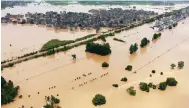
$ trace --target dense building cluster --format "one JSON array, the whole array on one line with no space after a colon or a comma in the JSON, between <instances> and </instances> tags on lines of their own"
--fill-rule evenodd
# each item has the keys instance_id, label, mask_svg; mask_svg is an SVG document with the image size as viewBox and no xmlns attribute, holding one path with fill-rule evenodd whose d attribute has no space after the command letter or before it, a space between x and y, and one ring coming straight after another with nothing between
<instances>
[{"instance_id":1,"label":"dense building cluster","mask_svg":"<svg viewBox=\"0 0 189 108\"><path fill-rule=\"evenodd\" d=\"M89 29L91 28L100 29L100 27L122 27L128 25L133 22L147 19L152 16L156 15L157 14L151 11L137 10L124 10L120 8L113 8L115 9L103 10L93 10L95 9L89 10L89 13L85 13L67 12L63 12L61 11L60 13L51 11L44 13L46 14L40 13L29 13L29 12L23 16L24 15L12 15L8 13L7 14L6 16L1 18L1 19L3 23L10 22L25 24L25 23L34 24L40 24L45 25L49 27L54 27L59 29L63 29L72 28L70 29L78 28L78 27L82 29L86 28ZM13 18L14 18L14 20L10 20Z\"/></svg>"}]
</instances>

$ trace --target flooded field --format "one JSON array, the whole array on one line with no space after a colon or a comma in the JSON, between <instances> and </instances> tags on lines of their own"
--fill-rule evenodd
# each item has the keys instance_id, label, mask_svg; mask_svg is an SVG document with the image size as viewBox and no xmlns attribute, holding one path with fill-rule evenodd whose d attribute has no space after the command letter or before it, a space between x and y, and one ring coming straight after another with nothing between
<instances>
[{"instance_id":1,"label":"flooded field","mask_svg":"<svg viewBox=\"0 0 189 108\"><path fill-rule=\"evenodd\" d=\"M188 108L189 104L189 86L187 86L189 73L189 37L188 33L189 27L189 18L188 18L178 23L178 26L170 30L163 31L160 39L152 42L145 48L139 48L136 54L130 55L129 50L130 45L136 42L140 45L140 41L144 36L151 40L153 35L155 32L150 28L151 24L147 24L115 35L115 37L126 41L126 43L121 43L113 40L114 36L106 39L110 43L112 54L104 57L85 52L85 46L78 47L66 52L62 52L51 56L35 59L15 65L15 67L5 69L2 71L2 75L5 79L13 81L15 85L20 85L20 90L19 94L24 97L21 99L16 99L16 101L7 105L1 106L4 108L17 108L23 105L27 108L32 106L35 108L39 108L45 104L45 96L54 95L59 95L60 102L60 106L67 108L96 108L92 103L92 99L94 95L99 93L104 95L106 97L107 103L100 107L105 108L125 107L134 108ZM75 35L66 36L62 36L63 32L57 33L52 30L46 30L46 28L40 27L27 26L23 28L18 32L18 28L23 27L19 25L13 29L10 28L15 26L11 25L2 25L2 49L6 52L11 51L15 52L26 46L23 45L30 45L28 46L38 45L55 37L59 39L73 39ZM138 85L141 81L150 82L157 84L162 81L171 76L175 77L179 84L175 87L168 87L166 91L155 90L151 89L150 93L143 92L138 89ZM178 61L185 61L185 66L182 70L176 69L172 70L170 67L171 62L177 64ZM131 86L135 86L137 93L134 97L129 95L126 91L126 89ZM129 64L133 65L133 72L125 71L125 67ZM8 48L10 43L7 42L14 42L13 47L17 45L19 49L12 50ZM101 64L105 61L111 65L107 68L102 68ZM128 82L122 82L119 80L123 77L128 77ZM71 54L77 54L77 60L72 60ZM156 73L149 77L152 69L156 70ZM111 86L115 83L119 84L118 89ZM108 75L102 77L100 76L108 72ZM81 77L81 79L75 81L76 77ZM160 75L160 71L164 73L164 75ZM5 36L10 36L7 40ZM95 77L97 79L91 82ZM79 86L79 84L84 84L83 86ZM132 73L136 70L136 74ZM83 83L87 81L87 85ZM36 93L40 91L40 95ZM31 98L27 96L31 94ZM20 43L22 39L23 43ZM90 75L87 73L93 73ZM26 38L26 33L28 37ZM88 76L83 76L84 74ZM15 33L11 32L15 31Z\"/></svg>"},{"instance_id":2,"label":"flooded field","mask_svg":"<svg viewBox=\"0 0 189 108\"><path fill-rule=\"evenodd\" d=\"M18 25L10 24L3 24L2 23L1 28L2 34L1 32L2 38L2 47L1 56L2 60L10 59L12 57L20 56L24 54L29 53L33 51L37 51L47 42L52 39L67 40L74 40L78 38L83 37L90 34L95 34L96 32L97 31L93 29L89 30L76 30L72 31L65 29L60 30L56 30L53 28L47 27L40 25L30 25L28 24L22 25L16 24ZM102 31L106 31L111 28L101 28L101 33ZM11 47L10 45L11 43Z\"/></svg>"}]
</instances>

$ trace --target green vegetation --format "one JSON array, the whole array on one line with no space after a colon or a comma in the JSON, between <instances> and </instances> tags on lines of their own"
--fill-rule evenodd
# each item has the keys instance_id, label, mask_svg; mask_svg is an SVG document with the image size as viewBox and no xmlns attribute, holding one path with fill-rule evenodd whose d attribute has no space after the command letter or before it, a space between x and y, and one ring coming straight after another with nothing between
<instances>
[{"instance_id":1,"label":"green vegetation","mask_svg":"<svg viewBox=\"0 0 189 108\"><path fill-rule=\"evenodd\" d=\"M128 79L125 77L123 77L123 79L122 77L120 81L127 82Z\"/></svg>"},{"instance_id":2,"label":"green vegetation","mask_svg":"<svg viewBox=\"0 0 189 108\"><path fill-rule=\"evenodd\" d=\"M102 65L102 67L109 67L109 64L107 62L103 62Z\"/></svg>"},{"instance_id":3,"label":"green vegetation","mask_svg":"<svg viewBox=\"0 0 189 108\"><path fill-rule=\"evenodd\" d=\"M112 86L117 88L118 86L118 84L113 84Z\"/></svg>"},{"instance_id":4,"label":"green vegetation","mask_svg":"<svg viewBox=\"0 0 189 108\"><path fill-rule=\"evenodd\" d=\"M178 64L178 68L181 69L184 67L184 62L183 61L179 61Z\"/></svg>"},{"instance_id":5,"label":"green vegetation","mask_svg":"<svg viewBox=\"0 0 189 108\"><path fill-rule=\"evenodd\" d=\"M53 39L47 42L47 43L42 46L41 51L43 51L47 50L61 46L65 45L72 42L73 41L67 40L69 41L61 41L57 39Z\"/></svg>"},{"instance_id":6,"label":"green vegetation","mask_svg":"<svg viewBox=\"0 0 189 108\"><path fill-rule=\"evenodd\" d=\"M50 96L45 97L46 101L50 103L43 106L45 108L55 108L56 105L56 107L57 108L61 107L56 104L59 104L60 102L60 100L52 95Z\"/></svg>"},{"instance_id":7,"label":"green vegetation","mask_svg":"<svg viewBox=\"0 0 189 108\"><path fill-rule=\"evenodd\" d=\"M156 32L153 36L152 40L154 40L160 37L161 35L161 33L156 34Z\"/></svg>"},{"instance_id":8,"label":"green vegetation","mask_svg":"<svg viewBox=\"0 0 189 108\"><path fill-rule=\"evenodd\" d=\"M172 63L171 66L172 70L173 69L177 66L176 65Z\"/></svg>"},{"instance_id":9,"label":"green vegetation","mask_svg":"<svg viewBox=\"0 0 189 108\"><path fill-rule=\"evenodd\" d=\"M166 90L167 84L166 82L161 82L160 84L159 82L159 87L157 88L163 91Z\"/></svg>"},{"instance_id":10,"label":"green vegetation","mask_svg":"<svg viewBox=\"0 0 189 108\"><path fill-rule=\"evenodd\" d=\"M132 70L132 65L126 65L128 66L124 69L130 71Z\"/></svg>"},{"instance_id":11,"label":"green vegetation","mask_svg":"<svg viewBox=\"0 0 189 108\"><path fill-rule=\"evenodd\" d=\"M103 44L93 43L88 43L86 46L86 50L85 51L92 53L98 54L102 56L103 56L107 55L111 53L110 45L107 43Z\"/></svg>"},{"instance_id":12,"label":"green vegetation","mask_svg":"<svg viewBox=\"0 0 189 108\"><path fill-rule=\"evenodd\" d=\"M125 43L125 41L117 38L113 38L113 40Z\"/></svg>"},{"instance_id":13,"label":"green vegetation","mask_svg":"<svg viewBox=\"0 0 189 108\"><path fill-rule=\"evenodd\" d=\"M144 47L150 42L146 37L142 39L141 42L140 46L143 47Z\"/></svg>"},{"instance_id":14,"label":"green vegetation","mask_svg":"<svg viewBox=\"0 0 189 108\"><path fill-rule=\"evenodd\" d=\"M92 101L92 102L95 106L100 105L106 104L106 100L105 96L104 96L100 94L96 94Z\"/></svg>"},{"instance_id":15,"label":"green vegetation","mask_svg":"<svg viewBox=\"0 0 189 108\"><path fill-rule=\"evenodd\" d=\"M150 82L148 85L149 88L152 88L153 86L154 85Z\"/></svg>"},{"instance_id":16,"label":"green vegetation","mask_svg":"<svg viewBox=\"0 0 189 108\"><path fill-rule=\"evenodd\" d=\"M148 84L144 82L140 82L140 84L139 85L141 90L144 91L149 92L149 88Z\"/></svg>"},{"instance_id":17,"label":"green vegetation","mask_svg":"<svg viewBox=\"0 0 189 108\"><path fill-rule=\"evenodd\" d=\"M168 78L167 78L166 82L168 86L176 86L178 82L174 79L176 78L170 77Z\"/></svg>"},{"instance_id":18,"label":"green vegetation","mask_svg":"<svg viewBox=\"0 0 189 108\"><path fill-rule=\"evenodd\" d=\"M18 94L19 86L15 87L14 86L12 81L10 80L7 82L1 75L1 105L6 104L7 104L14 101L14 99Z\"/></svg>"},{"instance_id":19,"label":"green vegetation","mask_svg":"<svg viewBox=\"0 0 189 108\"><path fill-rule=\"evenodd\" d=\"M132 43L129 50L130 52L130 54L132 54L138 50L138 44L136 43L133 45Z\"/></svg>"},{"instance_id":20,"label":"green vegetation","mask_svg":"<svg viewBox=\"0 0 189 108\"><path fill-rule=\"evenodd\" d=\"M21 58L22 58L36 54L37 54L37 51L29 53L22 55L24 56L19 56L18 59Z\"/></svg>"},{"instance_id":21,"label":"green vegetation","mask_svg":"<svg viewBox=\"0 0 189 108\"><path fill-rule=\"evenodd\" d=\"M127 91L130 95L135 96L136 94L136 90L134 90L134 87L129 87L127 90Z\"/></svg>"}]
</instances>

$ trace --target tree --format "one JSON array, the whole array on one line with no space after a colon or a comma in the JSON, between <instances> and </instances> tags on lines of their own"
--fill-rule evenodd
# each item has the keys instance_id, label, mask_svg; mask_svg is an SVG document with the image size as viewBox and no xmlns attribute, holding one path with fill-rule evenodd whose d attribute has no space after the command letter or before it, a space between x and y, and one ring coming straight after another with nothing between
<instances>
[{"instance_id":1,"label":"tree","mask_svg":"<svg viewBox=\"0 0 189 108\"><path fill-rule=\"evenodd\" d=\"M155 73L155 70L152 70L152 73Z\"/></svg>"},{"instance_id":2,"label":"tree","mask_svg":"<svg viewBox=\"0 0 189 108\"><path fill-rule=\"evenodd\" d=\"M147 45L150 41L149 41L146 37L142 39L141 42L140 46L143 47Z\"/></svg>"},{"instance_id":3,"label":"tree","mask_svg":"<svg viewBox=\"0 0 189 108\"><path fill-rule=\"evenodd\" d=\"M184 67L184 62L183 61L179 61L178 64L178 68L181 69Z\"/></svg>"},{"instance_id":4,"label":"tree","mask_svg":"<svg viewBox=\"0 0 189 108\"><path fill-rule=\"evenodd\" d=\"M92 102L95 106L100 105L106 104L106 100L105 96L104 96L100 94L96 94L92 101Z\"/></svg>"},{"instance_id":5,"label":"tree","mask_svg":"<svg viewBox=\"0 0 189 108\"><path fill-rule=\"evenodd\" d=\"M172 63L171 66L172 70L173 69L177 66L176 65Z\"/></svg>"},{"instance_id":6,"label":"tree","mask_svg":"<svg viewBox=\"0 0 189 108\"><path fill-rule=\"evenodd\" d=\"M152 40L154 40L160 37L161 35L161 33L157 33L159 34L155 33L153 36Z\"/></svg>"},{"instance_id":7,"label":"tree","mask_svg":"<svg viewBox=\"0 0 189 108\"><path fill-rule=\"evenodd\" d=\"M102 56L103 56L107 55L111 53L110 45L107 43L103 44L93 43L87 43L86 48L86 50L84 51L88 52L98 54Z\"/></svg>"},{"instance_id":8,"label":"tree","mask_svg":"<svg viewBox=\"0 0 189 108\"><path fill-rule=\"evenodd\" d=\"M122 77L120 81L126 82L127 80L126 76L125 78L124 76L123 79Z\"/></svg>"},{"instance_id":9,"label":"tree","mask_svg":"<svg viewBox=\"0 0 189 108\"><path fill-rule=\"evenodd\" d=\"M103 62L102 65L102 67L109 67L109 64L107 62Z\"/></svg>"},{"instance_id":10,"label":"tree","mask_svg":"<svg viewBox=\"0 0 189 108\"><path fill-rule=\"evenodd\" d=\"M72 57L74 61L76 58L76 54L72 54Z\"/></svg>"},{"instance_id":11,"label":"tree","mask_svg":"<svg viewBox=\"0 0 189 108\"><path fill-rule=\"evenodd\" d=\"M176 78L170 77L168 78L167 78L166 82L168 86L176 86L178 82L174 79Z\"/></svg>"},{"instance_id":12,"label":"tree","mask_svg":"<svg viewBox=\"0 0 189 108\"><path fill-rule=\"evenodd\" d=\"M166 82L161 82L160 84L159 82L159 87L157 88L163 91L166 90L167 84Z\"/></svg>"},{"instance_id":13,"label":"tree","mask_svg":"<svg viewBox=\"0 0 189 108\"><path fill-rule=\"evenodd\" d=\"M132 65L126 65L128 66L124 69L130 71L132 70Z\"/></svg>"},{"instance_id":14,"label":"tree","mask_svg":"<svg viewBox=\"0 0 189 108\"><path fill-rule=\"evenodd\" d=\"M14 99L18 94L19 87L17 86L18 87L14 87L14 85L12 81L10 80L7 82L1 75L1 103L2 105L5 104L9 103L14 101Z\"/></svg>"},{"instance_id":15,"label":"tree","mask_svg":"<svg viewBox=\"0 0 189 108\"><path fill-rule=\"evenodd\" d=\"M118 84L114 84L111 86L115 87L118 87Z\"/></svg>"},{"instance_id":16,"label":"tree","mask_svg":"<svg viewBox=\"0 0 189 108\"><path fill-rule=\"evenodd\" d=\"M141 90L144 91L149 91L149 87L147 83L143 82L139 82L141 83L139 85Z\"/></svg>"},{"instance_id":17,"label":"tree","mask_svg":"<svg viewBox=\"0 0 189 108\"><path fill-rule=\"evenodd\" d=\"M136 94L136 90L134 90L134 87L129 87L127 90L127 91L130 95L135 96Z\"/></svg>"},{"instance_id":18,"label":"tree","mask_svg":"<svg viewBox=\"0 0 189 108\"><path fill-rule=\"evenodd\" d=\"M133 44L135 45L131 44L129 51L130 49L130 54L132 54L138 50L138 44L137 43Z\"/></svg>"}]
</instances>

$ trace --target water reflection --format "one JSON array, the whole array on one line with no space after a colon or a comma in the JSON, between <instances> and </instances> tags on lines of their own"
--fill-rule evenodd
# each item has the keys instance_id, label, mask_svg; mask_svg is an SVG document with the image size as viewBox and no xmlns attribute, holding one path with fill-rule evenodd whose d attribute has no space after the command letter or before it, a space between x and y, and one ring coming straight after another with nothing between
<instances>
[{"instance_id":1,"label":"water reflection","mask_svg":"<svg viewBox=\"0 0 189 108\"><path fill-rule=\"evenodd\" d=\"M130 62L133 62L134 58L135 59L137 55L137 53L132 53L134 54L130 54L129 57Z\"/></svg>"},{"instance_id":2,"label":"water reflection","mask_svg":"<svg viewBox=\"0 0 189 108\"><path fill-rule=\"evenodd\" d=\"M92 60L91 59L96 62L101 64L103 62L109 62L110 55L105 56L101 56L94 54L86 52L85 55L86 53L86 57L88 60Z\"/></svg>"}]
</instances>

